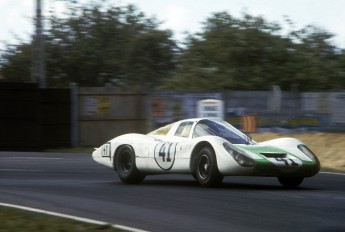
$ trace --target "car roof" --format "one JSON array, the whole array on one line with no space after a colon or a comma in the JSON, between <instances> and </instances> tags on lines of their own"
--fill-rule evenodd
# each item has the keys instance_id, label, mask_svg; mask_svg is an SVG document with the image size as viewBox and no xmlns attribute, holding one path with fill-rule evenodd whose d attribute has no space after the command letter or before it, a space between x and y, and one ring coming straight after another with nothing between
<instances>
[{"instance_id":1,"label":"car roof","mask_svg":"<svg viewBox=\"0 0 345 232\"><path fill-rule=\"evenodd\" d=\"M197 123L198 121L205 120L205 119L215 121L220 121L218 120L217 120L209 118L191 118L189 119L185 119L174 122L163 126L156 129L151 132L148 133L148 135L173 135L173 132L174 134L176 130L179 125L184 122L193 122L193 124Z\"/></svg>"}]
</instances>

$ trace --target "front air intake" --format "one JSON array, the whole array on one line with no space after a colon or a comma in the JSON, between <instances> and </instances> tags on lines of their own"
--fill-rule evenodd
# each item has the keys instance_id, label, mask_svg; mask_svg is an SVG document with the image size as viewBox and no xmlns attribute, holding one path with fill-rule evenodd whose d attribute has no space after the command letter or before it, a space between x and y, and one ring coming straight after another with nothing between
<instances>
[{"instance_id":1,"label":"front air intake","mask_svg":"<svg viewBox=\"0 0 345 232\"><path fill-rule=\"evenodd\" d=\"M263 153L259 153L267 158L286 158L287 156L287 154L285 153L267 152L261 152Z\"/></svg>"}]
</instances>

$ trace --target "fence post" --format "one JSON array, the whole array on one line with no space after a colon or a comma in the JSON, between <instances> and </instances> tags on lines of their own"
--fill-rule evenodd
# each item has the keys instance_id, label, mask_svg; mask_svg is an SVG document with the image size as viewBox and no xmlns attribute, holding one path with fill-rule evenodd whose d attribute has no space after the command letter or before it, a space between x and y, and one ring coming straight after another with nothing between
<instances>
[{"instance_id":1,"label":"fence post","mask_svg":"<svg viewBox=\"0 0 345 232\"><path fill-rule=\"evenodd\" d=\"M79 122L78 113L79 109L78 100L78 87L77 83L72 83L70 84L71 94L71 106L70 104L71 110L71 147L77 147L79 144L79 138L78 140L79 134Z\"/></svg>"}]
</instances>

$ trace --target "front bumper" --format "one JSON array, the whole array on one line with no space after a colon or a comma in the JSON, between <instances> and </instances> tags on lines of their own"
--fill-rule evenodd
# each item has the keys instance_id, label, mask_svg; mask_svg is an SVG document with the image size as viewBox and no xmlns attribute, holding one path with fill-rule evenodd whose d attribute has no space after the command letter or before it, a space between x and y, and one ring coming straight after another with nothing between
<instances>
[{"instance_id":1,"label":"front bumper","mask_svg":"<svg viewBox=\"0 0 345 232\"><path fill-rule=\"evenodd\" d=\"M320 170L320 166L318 163L309 161L303 161L301 167L286 166L286 167L277 166L274 164L266 160L256 160L252 173L255 176L277 177L289 176L293 177L311 177L317 174Z\"/></svg>"}]
</instances>

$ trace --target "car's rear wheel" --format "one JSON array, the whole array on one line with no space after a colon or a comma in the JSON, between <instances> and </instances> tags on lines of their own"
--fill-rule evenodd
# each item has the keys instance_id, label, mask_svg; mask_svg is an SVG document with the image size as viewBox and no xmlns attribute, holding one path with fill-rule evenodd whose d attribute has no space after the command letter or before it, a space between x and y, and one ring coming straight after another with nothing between
<instances>
[{"instance_id":1,"label":"car's rear wheel","mask_svg":"<svg viewBox=\"0 0 345 232\"><path fill-rule=\"evenodd\" d=\"M118 175L121 180L125 183L130 184L134 184L139 183L143 181L145 177L145 175L143 174L137 169L136 164L135 155L134 151L132 147L127 145L123 145L120 149L115 158L115 164Z\"/></svg>"},{"instance_id":2,"label":"car's rear wheel","mask_svg":"<svg viewBox=\"0 0 345 232\"><path fill-rule=\"evenodd\" d=\"M288 188L294 188L298 186L303 182L304 178L302 177L278 177L279 182L285 187Z\"/></svg>"},{"instance_id":3,"label":"car's rear wheel","mask_svg":"<svg viewBox=\"0 0 345 232\"><path fill-rule=\"evenodd\" d=\"M196 160L196 166L195 164L196 169L194 174L196 178L200 185L204 187L214 187L220 184L223 178L221 174L218 169L216 158L213 150L209 147L204 147L198 152Z\"/></svg>"}]
</instances>

